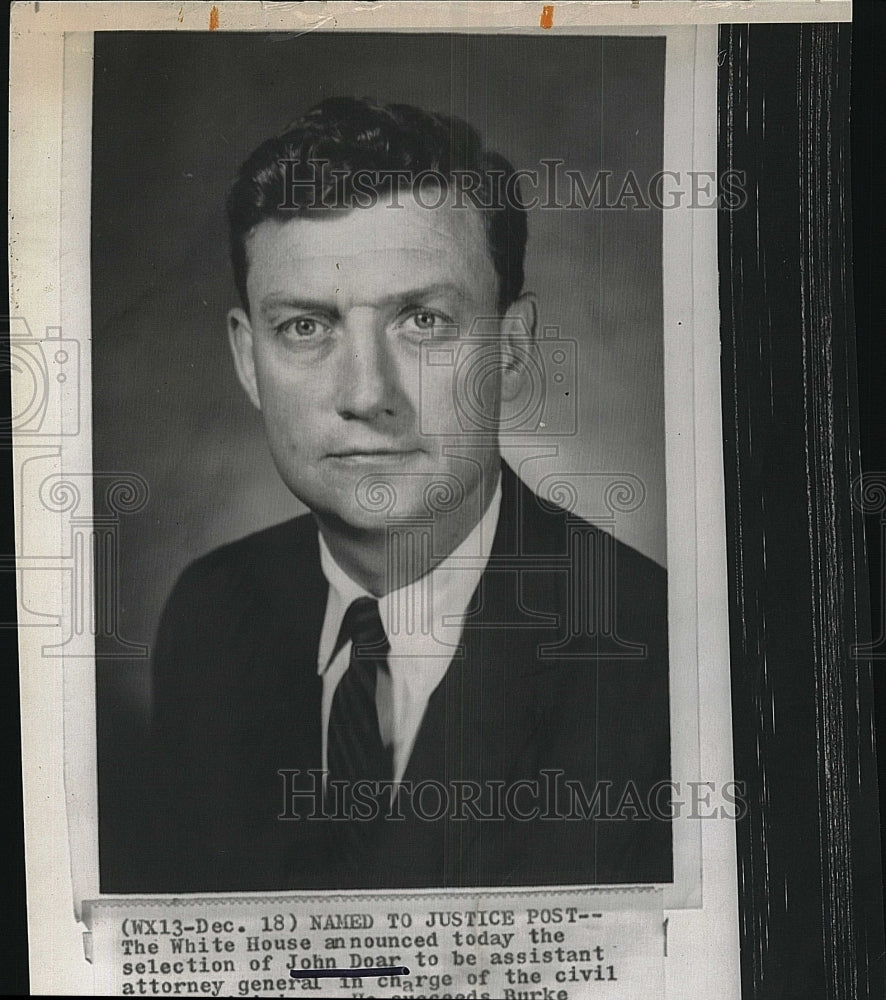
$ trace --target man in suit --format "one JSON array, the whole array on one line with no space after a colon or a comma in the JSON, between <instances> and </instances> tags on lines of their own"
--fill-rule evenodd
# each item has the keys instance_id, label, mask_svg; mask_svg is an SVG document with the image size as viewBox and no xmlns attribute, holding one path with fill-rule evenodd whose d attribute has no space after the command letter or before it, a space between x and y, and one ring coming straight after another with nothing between
<instances>
[{"instance_id":1,"label":"man in suit","mask_svg":"<svg viewBox=\"0 0 886 1000\"><path fill-rule=\"evenodd\" d=\"M238 378L262 417L276 469L309 513L214 551L185 569L164 609L153 660L154 724L146 793L152 818L132 890L199 891L531 885L671 881L672 855L668 821L669 734L665 571L568 511L535 496L502 459L497 427L525 403L527 357L532 356L538 304L522 287L527 223L510 163L485 148L467 123L405 106L332 98L313 108L284 134L262 144L241 168L228 202L234 270L241 301L227 319Z\"/></svg>"}]
</instances>

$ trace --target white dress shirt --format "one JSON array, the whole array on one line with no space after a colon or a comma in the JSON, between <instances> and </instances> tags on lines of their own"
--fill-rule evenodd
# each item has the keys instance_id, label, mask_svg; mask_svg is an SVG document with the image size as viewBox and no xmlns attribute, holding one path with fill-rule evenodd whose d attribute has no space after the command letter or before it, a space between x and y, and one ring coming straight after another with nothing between
<instances>
[{"instance_id":1,"label":"white dress shirt","mask_svg":"<svg viewBox=\"0 0 886 1000\"><path fill-rule=\"evenodd\" d=\"M501 479L484 515L463 542L427 575L378 599L380 616L390 647L388 655L389 674L378 673L376 698L382 742L393 747L393 780L399 783L403 778L429 699L446 674L461 637L464 615L489 560L501 504ZM330 587L319 648L318 671L323 681L322 710L322 758L324 771L328 768L327 733L335 688L349 667L351 641L347 642L333 658L332 654L346 610L357 597L373 597L338 566L320 534L321 567Z\"/></svg>"}]
</instances>

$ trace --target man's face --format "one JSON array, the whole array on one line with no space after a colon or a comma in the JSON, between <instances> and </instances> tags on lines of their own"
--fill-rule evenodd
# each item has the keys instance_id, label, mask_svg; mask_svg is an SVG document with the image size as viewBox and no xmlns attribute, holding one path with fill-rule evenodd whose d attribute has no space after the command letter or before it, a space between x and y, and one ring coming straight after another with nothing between
<instances>
[{"instance_id":1,"label":"man's face","mask_svg":"<svg viewBox=\"0 0 886 1000\"><path fill-rule=\"evenodd\" d=\"M465 509L472 521L482 512L481 487L497 483L499 452L497 441L479 437L475 426L463 427L452 399L454 365L421 365L421 344L442 327L456 327L466 339L476 319L496 316L498 278L487 250L482 217L472 209L425 209L404 193L397 208L381 201L370 208L285 221L266 220L257 226L247 241L249 317L241 310L232 310L228 325L238 373L253 403L261 410L273 458L288 488L327 524L359 531L383 529L386 516L426 516L428 486L456 477L465 495ZM502 393L518 375L507 368L510 328L525 342L526 325L513 324L513 315L497 320L503 370L484 382L483 403L493 421L497 420ZM420 407L432 408L434 434L423 434ZM526 296L511 310L526 314L534 327L534 307ZM396 506L375 502L385 492L369 488L375 483L387 484Z\"/></svg>"}]
</instances>

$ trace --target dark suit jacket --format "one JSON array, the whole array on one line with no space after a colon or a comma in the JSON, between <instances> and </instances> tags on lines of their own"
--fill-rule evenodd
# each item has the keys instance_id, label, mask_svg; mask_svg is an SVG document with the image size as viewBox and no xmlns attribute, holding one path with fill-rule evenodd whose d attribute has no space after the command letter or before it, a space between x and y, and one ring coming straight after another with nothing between
<instances>
[{"instance_id":1,"label":"dark suit jacket","mask_svg":"<svg viewBox=\"0 0 886 1000\"><path fill-rule=\"evenodd\" d=\"M431 699L403 780L442 782L449 795L459 781L480 782L485 796L495 782L547 781L548 799L537 802L532 786L522 786L514 801L524 815L536 803L548 817L491 819L485 805L434 822L419 818L407 807L404 820L388 820L367 864L356 873L337 864L340 822L308 819L311 799L286 800L287 782L279 771L321 769L321 680L317 673L318 646L327 596L314 520L308 514L213 551L186 568L169 599L159 628L153 665L154 742L145 765L145 835L133 850L130 884L117 891L228 891L376 887L499 886L671 881L671 823L647 815L650 800L666 808L668 791L654 792L670 772L667 648L666 574L658 565L584 521L539 499L504 465L502 510L489 564L474 598L458 655ZM608 789L608 805L597 799L598 812L622 805L618 818L587 818L566 782L579 781L588 799ZM423 799L424 814L435 811L434 792ZM584 595L583 612L569 609L576 593Z\"/></svg>"}]
</instances>

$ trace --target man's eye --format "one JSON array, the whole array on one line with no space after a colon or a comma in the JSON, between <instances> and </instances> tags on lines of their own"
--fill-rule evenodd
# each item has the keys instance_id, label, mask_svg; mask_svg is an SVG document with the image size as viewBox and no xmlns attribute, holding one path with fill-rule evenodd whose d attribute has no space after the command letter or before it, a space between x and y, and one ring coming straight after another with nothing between
<instances>
[{"instance_id":1,"label":"man's eye","mask_svg":"<svg viewBox=\"0 0 886 1000\"><path fill-rule=\"evenodd\" d=\"M289 320L279 325L276 329L278 333L291 333L300 338L305 338L314 337L324 332L327 328L327 325L316 319L309 317L298 317Z\"/></svg>"},{"instance_id":2,"label":"man's eye","mask_svg":"<svg viewBox=\"0 0 886 1000\"><path fill-rule=\"evenodd\" d=\"M417 327L421 329L432 329L439 318L433 312L423 311L414 314L413 319Z\"/></svg>"},{"instance_id":3,"label":"man's eye","mask_svg":"<svg viewBox=\"0 0 886 1000\"><path fill-rule=\"evenodd\" d=\"M406 317L406 322L419 331L429 331L442 325L446 325L451 322L448 318L432 310L427 309L411 310Z\"/></svg>"}]
</instances>

